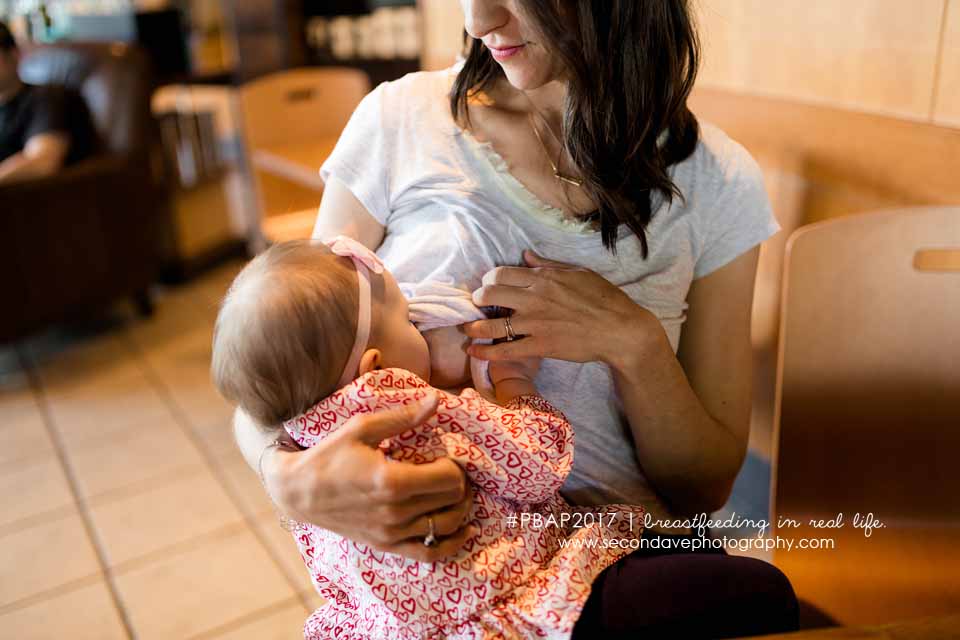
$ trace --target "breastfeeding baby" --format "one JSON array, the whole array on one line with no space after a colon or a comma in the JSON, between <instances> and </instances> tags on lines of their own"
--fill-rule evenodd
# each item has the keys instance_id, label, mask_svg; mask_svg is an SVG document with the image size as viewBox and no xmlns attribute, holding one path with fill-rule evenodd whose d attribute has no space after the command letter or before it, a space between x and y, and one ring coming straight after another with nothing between
<instances>
[{"instance_id":1,"label":"breastfeeding baby","mask_svg":"<svg viewBox=\"0 0 960 640\"><path fill-rule=\"evenodd\" d=\"M537 367L535 362L491 363L488 372L474 368L474 378L490 385L488 394L469 387L458 395L430 387L432 357L400 287L373 252L349 238L339 237L328 243L300 241L275 245L249 263L232 284L217 319L212 372L219 391L263 425L281 425L302 447L311 447L341 428L351 416L395 407L438 394L438 411L427 423L379 444L384 457L421 464L445 455L462 466L475 492L470 520L477 530L457 555L442 562L422 563L368 548L308 523L295 523L293 533L316 590L327 602L308 618L303 633L310 639L519 638L568 638L599 572L629 552L641 533L642 507L622 505L581 509L568 505L558 492L570 470L574 453L572 428L560 412L539 396L533 382ZM419 284L414 317L421 329L448 326L480 317L465 293ZM460 361L446 368L444 386L449 386L451 371L465 370Z\"/></svg>"}]
</instances>

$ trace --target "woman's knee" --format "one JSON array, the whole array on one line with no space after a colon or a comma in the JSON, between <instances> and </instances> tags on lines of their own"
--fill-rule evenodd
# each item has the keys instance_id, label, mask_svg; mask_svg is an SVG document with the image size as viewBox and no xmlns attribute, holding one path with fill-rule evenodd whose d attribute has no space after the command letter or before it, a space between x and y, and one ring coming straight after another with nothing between
<instances>
[{"instance_id":1,"label":"woman's knee","mask_svg":"<svg viewBox=\"0 0 960 640\"><path fill-rule=\"evenodd\" d=\"M731 557L729 565L731 579L739 585L730 594L724 606L731 614L729 633L741 635L775 633L792 631L798 629L798 602L791 583L785 574L772 564L754 558Z\"/></svg>"},{"instance_id":2,"label":"woman's knee","mask_svg":"<svg viewBox=\"0 0 960 640\"><path fill-rule=\"evenodd\" d=\"M798 605L792 586L786 576L773 565L756 559L714 554L685 554L659 557L628 557L607 570L596 583L574 637L589 637L598 632L614 637L633 637L641 632L654 637L673 635L694 638L722 638L791 631L797 629Z\"/></svg>"}]
</instances>

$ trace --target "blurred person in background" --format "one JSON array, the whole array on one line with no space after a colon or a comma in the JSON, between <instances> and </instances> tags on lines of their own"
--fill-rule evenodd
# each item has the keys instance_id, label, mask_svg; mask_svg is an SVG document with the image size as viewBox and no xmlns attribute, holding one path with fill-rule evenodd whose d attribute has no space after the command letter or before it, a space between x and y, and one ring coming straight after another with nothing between
<instances>
[{"instance_id":1,"label":"blurred person in background","mask_svg":"<svg viewBox=\"0 0 960 640\"><path fill-rule=\"evenodd\" d=\"M7 25L0 21L0 184L48 176L56 173L66 164L84 155L89 138L83 134L89 128L77 126L88 121L78 110L69 108L68 96L56 88L28 85L20 79L18 71L20 56L19 48Z\"/></svg>"}]
</instances>

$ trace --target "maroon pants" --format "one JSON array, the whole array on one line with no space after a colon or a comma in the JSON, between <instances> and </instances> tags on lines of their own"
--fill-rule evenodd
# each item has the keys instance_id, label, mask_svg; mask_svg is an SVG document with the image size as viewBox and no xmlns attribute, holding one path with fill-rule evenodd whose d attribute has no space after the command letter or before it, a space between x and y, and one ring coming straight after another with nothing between
<instances>
[{"instance_id":1,"label":"maroon pants","mask_svg":"<svg viewBox=\"0 0 960 640\"><path fill-rule=\"evenodd\" d=\"M792 631L798 628L798 603L788 579L774 566L759 560L728 555L723 550L694 552L677 549L663 550L639 549L607 568L595 581L589 598L573 633L573 639L606 638L726 638ZM673 536L644 532L644 539L678 540L689 536Z\"/></svg>"}]
</instances>

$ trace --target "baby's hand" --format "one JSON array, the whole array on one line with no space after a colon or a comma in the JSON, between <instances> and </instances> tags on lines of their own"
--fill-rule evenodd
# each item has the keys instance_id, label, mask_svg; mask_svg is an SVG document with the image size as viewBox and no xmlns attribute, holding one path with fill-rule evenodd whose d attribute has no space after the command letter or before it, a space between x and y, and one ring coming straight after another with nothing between
<instances>
[{"instance_id":1,"label":"baby's hand","mask_svg":"<svg viewBox=\"0 0 960 640\"><path fill-rule=\"evenodd\" d=\"M536 376L539 371L542 359L540 358L527 358L513 361L491 361L489 365L489 373L491 382L495 385L503 381L512 379L529 381L532 384Z\"/></svg>"},{"instance_id":2,"label":"baby's hand","mask_svg":"<svg viewBox=\"0 0 960 640\"><path fill-rule=\"evenodd\" d=\"M527 358L513 361L491 361L489 365L489 375L494 387L495 394L498 404L506 405L519 396L538 395L534 384L534 380L540 368L541 358Z\"/></svg>"}]
</instances>

